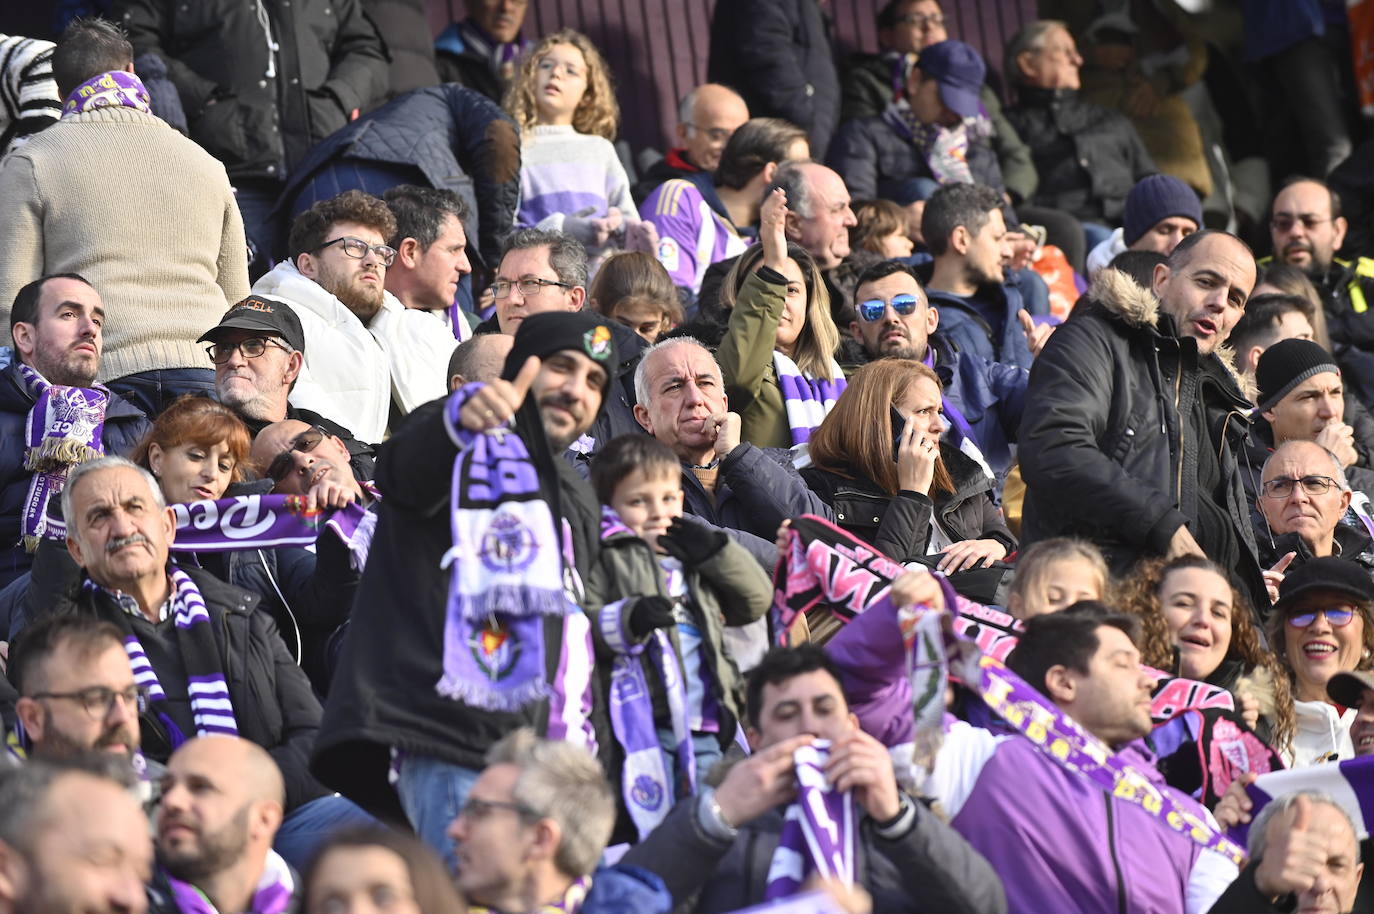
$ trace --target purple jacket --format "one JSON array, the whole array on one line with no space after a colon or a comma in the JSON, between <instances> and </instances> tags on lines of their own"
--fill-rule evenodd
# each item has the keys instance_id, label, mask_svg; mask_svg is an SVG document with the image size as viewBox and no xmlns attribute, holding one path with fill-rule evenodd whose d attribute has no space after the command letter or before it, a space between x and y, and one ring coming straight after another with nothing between
<instances>
[{"instance_id":1,"label":"purple jacket","mask_svg":"<svg viewBox=\"0 0 1374 914\"><path fill-rule=\"evenodd\" d=\"M1198 914L1208 911L1238 874L1237 867L1228 859L1171 830L1140 807L1108 796L1098 787L1054 761L1022 736L999 736L961 722L949 729L926 790L942 802L954 828L988 859L1003 880L1011 910L1091 914L1115 911L1137 914ZM1144 743L1131 743L1117 754L1169 793L1172 799L1213 822L1206 810L1180 792L1165 786Z\"/></svg>"}]
</instances>

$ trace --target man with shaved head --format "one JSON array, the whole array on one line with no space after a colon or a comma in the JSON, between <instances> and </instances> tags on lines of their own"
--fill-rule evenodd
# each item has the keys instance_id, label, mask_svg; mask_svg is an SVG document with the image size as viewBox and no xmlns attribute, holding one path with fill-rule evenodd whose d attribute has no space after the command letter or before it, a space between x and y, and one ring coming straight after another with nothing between
<instances>
[{"instance_id":1,"label":"man with shaved head","mask_svg":"<svg viewBox=\"0 0 1374 914\"><path fill-rule=\"evenodd\" d=\"M477 382L487 383L500 377L506 356L512 347L515 336L501 333L489 333L478 335L456 346L448 365L449 388L450 393L468 383Z\"/></svg>"},{"instance_id":2,"label":"man with shaved head","mask_svg":"<svg viewBox=\"0 0 1374 914\"><path fill-rule=\"evenodd\" d=\"M286 863L272 849L272 842L283 817L286 784L272 757L258 745L235 736L209 735L186 742L171 756L162 783L162 797L156 816L156 843L161 865L154 883L155 894L169 899L170 906L156 905L167 912L183 910L178 900L188 888L200 894L219 912L247 912L273 914L285 910L294 892L294 883Z\"/></svg>"},{"instance_id":3,"label":"man with shaved head","mask_svg":"<svg viewBox=\"0 0 1374 914\"><path fill-rule=\"evenodd\" d=\"M676 132L677 146L669 149L663 158L646 171L636 190L636 199L641 202L657 187L668 180L702 172L714 172L720 163L721 155L733 132L750 118L748 106L738 93L726 86L714 83L707 83L695 87L682 98L679 105Z\"/></svg>"},{"instance_id":4,"label":"man with shaved head","mask_svg":"<svg viewBox=\"0 0 1374 914\"><path fill-rule=\"evenodd\" d=\"M267 426L255 438L251 452L251 458L263 476L272 480L274 493L306 496L312 508L337 508L358 500L370 503L370 495L358 481L350 469L348 448L341 439L322 428L297 419L287 419Z\"/></svg>"},{"instance_id":5,"label":"man with shaved head","mask_svg":"<svg viewBox=\"0 0 1374 914\"><path fill-rule=\"evenodd\" d=\"M1265 563L1271 564L1289 552L1296 553L1289 571L1314 557L1335 555L1374 570L1374 544L1364 529L1341 522L1351 504L1352 490L1340 461L1334 453L1315 441L1294 439L1279 445L1264 464L1256 504L1259 515L1256 533Z\"/></svg>"}]
</instances>

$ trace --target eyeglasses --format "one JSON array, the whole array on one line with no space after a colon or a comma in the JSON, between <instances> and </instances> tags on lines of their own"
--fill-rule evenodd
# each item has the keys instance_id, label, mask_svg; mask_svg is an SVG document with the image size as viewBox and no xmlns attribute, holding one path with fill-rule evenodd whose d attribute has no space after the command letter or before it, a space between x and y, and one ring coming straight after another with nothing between
<instances>
[{"instance_id":1,"label":"eyeglasses","mask_svg":"<svg viewBox=\"0 0 1374 914\"><path fill-rule=\"evenodd\" d=\"M489 817L493 811L500 809L515 812L521 819L538 819L538 815L524 805L512 802L496 801L490 801L468 796L459 812L459 817L464 818L471 822L481 821Z\"/></svg>"},{"instance_id":2,"label":"eyeglasses","mask_svg":"<svg viewBox=\"0 0 1374 914\"><path fill-rule=\"evenodd\" d=\"M910 14L899 18L897 22L906 25L912 26L921 31L928 31L934 28L944 27L945 17L941 14L931 14L927 15L915 14Z\"/></svg>"},{"instance_id":3,"label":"eyeglasses","mask_svg":"<svg viewBox=\"0 0 1374 914\"><path fill-rule=\"evenodd\" d=\"M689 123L685 125L693 130L706 134L712 142L721 143L728 142L735 131L723 128L707 128Z\"/></svg>"},{"instance_id":4,"label":"eyeglasses","mask_svg":"<svg viewBox=\"0 0 1374 914\"><path fill-rule=\"evenodd\" d=\"M324 438L326 433L318 427L311 427L294 438L287 449L278 454L270 463L265 474L275 483L281 482L291 471L294 465L292 456L293 452L310 453L319 445Z\"/></svg>"},{"instance_id":5,"label":"eyeglasses","mask_svg":"<svg viewBox=\"0 0 1374 914\"><path fill-rule=\"evenodd\" d=\"M290 347L273 339L265 337L252 337L231 343L214 343L206 347L206 351L212 362L217 365L226 363L232 356L235 351L240 351L246 360L260 357L265 353L269 345L279 347L288 353L292 351Z\"/></svg>"},{"instance_id":6,"label":"eyeglasses","mask_svg":"<svg viewBox=\"0 0 1374 914\"><path fill-rule=\"evenodd\" d=\"M101 720L107 716L117 700L122 700L125 705L135 708L138 713L142 713L146 706L146 693L143 688L136 685L118 691L102 686L95 686L71 692L38 692L29 697L36 699L60 699L73 701L80 705L92 719Z\"/></svg>"},{"instance_id":7,"label":"eyeglasses","mask_svg":"<svg viewBox=\"0 0 1374 914\"><path fill-rule=\"evenodd\" d=\"M1334 627L1343 627L1351 623L1356 613L1355 607L1347 605L1299 612L1288 615L1286 619L1287 624L1300 629L1309 627L1314 623L1318 615L1324 615L1328 623Z\"/></svg>"},{"instance_id":8,"label":"eyeglasses","mask_svg":"<svg viewBox=\"0 0 1374 914\"><path fill-rule=\"evenodd\" d=\"M872 299L858 303L857 310L860 317L866 322L874 322L880 320L885 314L889 303L879 299ZM910 315L915 311L920 302L916 296L908 294L900 294L893 297L890 303L894 311L899 315Z\"/></svg>"},{"instance_id":9,"label":"eyeglasses","mask_svg":"<svg viewBox=\"0 0 1374 914\"><path fill-rule=\"evenodd\" d=\"M346 236L329 240L316 249L317 252L335 244L339 244L346 255L356 259L364 259L370 250L387 267L391 266L397 254L396 250L386 245L370 245L361 239Z\"/></svg>"},{"instance_id":10,"label":"eyeglasses","mask_svg":"<svg viewBox=\"0 0 1374 914\"><path fill-rule=\"evenodd\" d=\"M572 283L536 278L525 278L515 282L500 280L493 282L490 288L495 299L505 299L510 293L512 286L518 287L523 298L537 297L542 291L544 287L553 286L569 289L576 287Z\"/></svg>"},{"instance_id":11,"label":"eyeglasses","mask_svg":"<svg viewBox=\"0 0 1374 914\"><path fill-rule=\"evenodd\" d=\"M1311 231L1322 224L1332 221L1330 218L1320 217L1310 214L1304 214L1296 217L1285 214L1276 214L1271 219L1271 228L1276 231L1283 232L1291 231L1299 221L1307 231Z\"/></svg>"},{"instance_id":12,"label":"eyeglasses","mask_svg":"<svg viewBox=\"0 0 1374 914\"><path fill-rule=\"evenodd\" d=\"M1300 484L1305 494L1312 496L1324 494L1332 488L1338 486L1337 481L1329 476L1319 475L1308 475L1298 479L1291 477L1279 477L1263 483L1261 487L1264 495L1269 498L1278 499L1287 498L1293 493L1295 486Z\"/></svg>"}]
</instances>

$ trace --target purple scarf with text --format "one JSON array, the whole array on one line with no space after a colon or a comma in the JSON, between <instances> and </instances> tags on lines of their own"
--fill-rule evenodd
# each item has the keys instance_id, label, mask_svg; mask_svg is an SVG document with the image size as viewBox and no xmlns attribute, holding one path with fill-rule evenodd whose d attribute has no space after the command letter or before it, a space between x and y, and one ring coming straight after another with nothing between
<instances>
[{"instance_id":1,"label":"purple scarf with text","mask_svg":"<svg viewBox=\"0 0 1374 914\"><path fill-rule=\"evenodd\" d=\"M778 844L771 860L765 888L765 900L781 899L796 893L811 872L852 887L855 875L856 818L852 793L835 791L827 782L824 767L829 754L829 740L818 740L809 745L799 747L794 753L798 798L786 809Z\"/></svg>"},{"instance_id":2,"label":"purple scarf with text","mask_svg":"<svg viewBox=\"0 0 1374 914\"><path fill-rule=\"evenodd\" d=\"M99 74L78 85L68 96L64 103L62 117L67 117L103 107L127 107L151 114L149 93L143 83L135 74L122 70L116 70Z\"/></svg>"},{"instance_id":3,"label":"purple scarf with text","mask_svg":"<svg viewBox=\"0 0 1374 914\"><path fill-rule=\"evenodd\" d=\"M33 552L51 523L46 510L49 501L60 493L70 470L77 465L104 456L103 427L110 394L103 386L84 388L52 384L28 365L20 364L17 368L20 383L35 402L26 419L24 465L33 474L24 505L21 530L25 550Z\"/></svg>"},{"instance_id":4,"label":"purple scarf with text","mask_svg":"<svg viewBox=\"0 0 1374 914\"><path fill-rule=\"evenodd\" d=\"M223 912L223 914L284 914L290 907L295 891L295 884L290 867L280 855L269 849L264 865L264 870L255 889L247 910L243 912ZM193 885L166 874L167 881L172 890L173 899L180 914L220 914L200 889Z\"/></svg>"}]
</instances>

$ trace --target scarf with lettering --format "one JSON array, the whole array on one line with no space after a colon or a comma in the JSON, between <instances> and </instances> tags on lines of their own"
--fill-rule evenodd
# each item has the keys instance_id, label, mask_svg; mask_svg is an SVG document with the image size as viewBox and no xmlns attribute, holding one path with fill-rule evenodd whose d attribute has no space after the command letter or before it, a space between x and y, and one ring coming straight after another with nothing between
<instances>
[{"instance_id":1,"label":"scarf with lettering","mask_svg":"<svg viewBox=\"0 0 1374 914\"><path fill-rule=\"evenodd\" d=\"M591 876L583 876L571 884L560 900L541 905L529 912L518 912L518 914L579 914L594 881ZM507 914L494 908L481 905L468 904L467 908L468 914Z\"/></svg>"},{"instance_id":2,"label":"scarf with lettering","mask_svg":"<svg viewBox=\"0 0 1374 914\"><path fill-rule=\"evenodd\" d=\"M771 901L795 894L811 872L851 887L854 883L856 818L852 793L834 790L827 782L824 767L829 755L829 740L817 740L810 745L799 747L794 754L798 798L786 809L777 847L772 857L765 887L765 901Z\"/></svg>"},{"instance_id":3,"label":"scarf with lettering","mask_svg":"<svg viewBox=\"0 0 1374 914\"><path fill-rule=\"evenodd\" d=\"M625 804L641 838L662 822L676 801L674 781L657 736L650 686L645 671L646 660L660 682L666 695L678 764L689 786L689 793L695 793L695 754L687 717L687 698L683 666L666 631L656 628L644 642L635 642L628 633L628 615L635 602L631 597L604 606L598 615L598 625L605 642L615 655L611 672L609 707L613 733L625 756L619 781ZM634 535L610 507L602 507L601 539Z\"/></svg>"},{"instance_id":4,"label":"scarf with lettering","mask_svg":"<svg viewBox=\"0 0 1374 914\"><path fill-rule=\"evenodd\" d=\"M187 688L197 736L216 734L237 736L239 732L227 684L220 662L220 654L206 605L195 582L182 570L170 567L169 576L172 587L170 598L177 645L187 674ZM182 732L167 709L167 695L132 626L126 609L114 615L114 620L124 631L124 644L137 684L146 691L149 707L166 729L173 751L190 737ZM127 594L106 589L87 578L84 585L88 592L107 595L123 608L130 600Z\"/></svg>"},{"instance_id":5,"label":"scarf with lettering","mask_svg":"<svg viewBox=\"0 0 1374 914\"><path fill-rule=\"evenodd\" d=\"M444 415L447 430L460 449L453 466L450 506L451 545L440 566L451 571L445 622L442 676L435 686L438 694L489 711L515 711L550 694L546 673L544 621L581 612L566 594L555 516L556 493L547 488L520 433L502 427L478 434L463 428L458 418L463 405L482 385L471 383L449 397Z\"/></svg>"},{"instance_id":6,"label":"scarf with lettering","mask_svg":"<svg viewBox=\"0 0 1374 914\"><path fill-rule=\"evenodd\" d=\"M101 384L91 388L54 385L29 366L20 363L17 368L18 380L34 402L26 420L24 464L33 474L25 501L21 523L23 542L27 551L34 551L50 522L46 510L49 501L59 494L71 469L80 464L104 456L103 427L110 394Z\"/></svg>"},{"instance_id":7,"label":"scarf with lettering","mask_svg":"<svg viewBox=\"0 0 1374 914\"><path fill-rule=\"evenodd\" d=\"M290 867L278 853L269 849L265 861L264 870L256 886L248 908L241 914L284 914L290 907L295 891L295 884ZM179 880L164 872L179 914L221 914L200 889L190 883ZM239 912L224 912L224 914L239 914Z\"/></svg>"},{"instance_id":8,"label":"scarf with lettering","mask_svg":"<svg viewBox=\"0 0 1374 914\"><path fill-rule=\"evenodd\" d=\"M1349 815L1354 825L1357 839L1364 840L1374 822L1374 756L1358 756L1348 760L1262 774L1245 790L1252 802L1250 822L1234 825L1228 834L1239 843L1246 843L1252 822L1265 806L1290 794L1301 791L1313 791L1327 794Z\"/></svg>"},{"instance_id":9,"label":"scarf with lettering","mask_svg":"<svg viewBox=\"0 0 1374 914\"><path fill-rule=\"evenodd\" d=\"M840 663L843 672L882 678L896 650L908 684L913 725L914 764L929 770L939 746L945 679L953 678L979 697L997 715L1064 768L1078 774L1116 798L1142 807L1164 826L1241 863L1245 852L1191 810L1177 802L996 659L980 650L976 641L955 632L953 614L922 607L895 607L890 600L890 585L903 568L865 543L819 517L804 515L788 526L788 547L775 573L775 605L783 629L798 613L824 604L847 625L826 647L838 662L846 653L859 664ZM948 584L940 579L948 605L955 606ZM855 639L866 638L865 649L855 651ZM917 772L912 780L924 781L924 772Z\"/></svg>"},{"instance_id":10,"label":"scarf with lettering","mask_svg":"<svg viewBox=\"0 0 1374 914\"><path fill-rule=\"evenodd\" d=\"M175 547L178 551L203 552L226 552L250 549L314 545L322 528L333 533L349 549L351 565L358 571L364 567L375 529L376 515L356 501L338 509L308 512L303 495L249 494L172 505L176 524Z\"/></svg>"},{"instance_id":11,"label":"scarf with lettering","mask_svg":"<svg viewBox=\"0 0 1374 914\"><path fill-rule=\"evenodd\" d=\"M120 69L99 74L78 85L64 102L62 117L67 117L103 107L130 107L145 113L151 113L149 93L140 79L134 74Z\"/></svg>"},{"instance_id":12,"label":"scarf with lettering","mask_svg":"<svg viewBox=\"0 0 1374 914\"><path fill-rule=\"evenodd\" d=\"M793 360L776 349L773 353L774 369L783 397L792 442L794 446L806 445L814 431L827 416L846 387L843 371L832 358L831 380L816 379L803 373Z\"/></svg>"}]
</instances>

